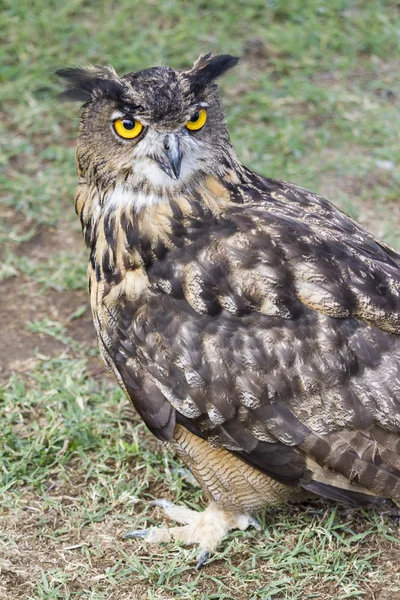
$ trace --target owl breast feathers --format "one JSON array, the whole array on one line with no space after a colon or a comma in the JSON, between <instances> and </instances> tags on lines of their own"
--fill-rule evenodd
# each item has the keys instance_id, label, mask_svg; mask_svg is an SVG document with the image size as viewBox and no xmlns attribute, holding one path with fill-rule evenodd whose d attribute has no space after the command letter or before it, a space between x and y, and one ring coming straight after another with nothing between
<instances>
[{"instance_id":1,"label":"owl breast feathers","mask_svg":"<svg viewBox=\"0 0 400 600\"><path fill-rule=\"evenodd\" d=\"M151 432L161 439L172 442L182 430L207 448L236 459L241 468L263 474L293 490L361 503L372 495L400 500L400 255L359 226L328 201L293 184L261 177L242 164L231 145L214 79L238 62L233 56L202 56L188 72L159 67L119 77L112 68L66 69L59 74L68 79L67 97L84 102L77 153L79 184L76 194L76 207L90 253L90 297L101 354ZM218 499L198 470L196 475L212 499Z\"/></svg>"}]
</instances>

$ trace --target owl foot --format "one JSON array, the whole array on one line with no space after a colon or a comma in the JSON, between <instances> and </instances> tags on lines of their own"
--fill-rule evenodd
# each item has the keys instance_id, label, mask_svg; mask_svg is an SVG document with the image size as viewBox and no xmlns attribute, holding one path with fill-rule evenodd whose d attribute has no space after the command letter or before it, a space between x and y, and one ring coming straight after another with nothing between
<instances>
[{"instance_id":1,"label":"owl foot","mask_svg":"<svg viewBox=\"0 0 400 600\"><path fill-rule=\"evenodd\" d=\"M204 512L198 512L183 506L175 505L167 500L156 500L151 504L161 507L169 518L183 526L170 528L164 527L133 531L128 533L123 537L128 538L140 537L149 543L157 544L174 540L179 541L186 545L198 544L200 549L196 568L200 569L209 557L229 531L235 529L246 530L250 525L261 531L259 522L249 515L225 511L219 508L215 503L211 503Z\"/></svg>"},{"instance_id":2,"label":"owl foot","mask_svg":"<svg viewBox=\"0 0 400 600\"><path fill-rule=\"evenodd\" d=\"M175 468L177 469L173 469L173 473L178 475L184 482L194 487L199 487L199 483L197 481L194 477L189 469L181 468Z\"/></svg>"}]
</instances>

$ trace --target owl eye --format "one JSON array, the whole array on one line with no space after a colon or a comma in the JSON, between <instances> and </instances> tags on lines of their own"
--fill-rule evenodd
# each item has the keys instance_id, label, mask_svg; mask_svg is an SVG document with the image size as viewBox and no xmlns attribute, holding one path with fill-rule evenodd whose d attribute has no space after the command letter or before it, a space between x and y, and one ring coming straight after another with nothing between
<instances>
[{"instance_id":1,"label":"owl eye","mask_svg":"<svg viewBox=\"0 0 400 600\"><path fill-rule=\"evenodd\" d=\"M201 129L204 125L206 121L207 117L206 109L202 108L201 109L194 112L190 119L186 124L186 128L190 130L195 131Z\"/></svg>"},{"instance_id":2,"label":"owl eye","mask_svg":"<svg viewBox=\"0 0 400 600\"><path fill-rule=\"evenodd\" d=\"M114 122L114 128L117 134L121 137L125 139L132 139L136 137L142 132L143 126L139 121L129 118L125 118L123 119L116 119Z\"/></svg>"}]
</instances>

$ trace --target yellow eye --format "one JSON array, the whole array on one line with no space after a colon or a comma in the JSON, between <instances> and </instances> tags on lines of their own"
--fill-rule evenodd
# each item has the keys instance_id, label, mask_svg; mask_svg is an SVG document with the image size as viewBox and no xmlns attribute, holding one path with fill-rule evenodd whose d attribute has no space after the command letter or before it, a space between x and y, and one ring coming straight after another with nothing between
<instances>
[{"instance_id":1,"label":"yellow eye","mask_svg":"<svg viewBox=\"0 0 400 600\"><path fill-rule=\"evenodd\" d=\"M204 125L206 121L207 117L206 109L202 108L201 109L194 112L190 119L186 124L186 128L190 130L195 131L201 129Z\"/></svg>"},{"instance_id":2,"label":"yellow eye","mask_svg":"<svg viewBox=\"0 0 400 600\"><path fill-rule=\"evenodd\" d=\"M129 118L125 118L123 119L118 119L114 121L114 128L117 134L121 137L127 139L132 139L136 137L142 132L143 126L139 121Z\"/></svg>"}]
</instances>

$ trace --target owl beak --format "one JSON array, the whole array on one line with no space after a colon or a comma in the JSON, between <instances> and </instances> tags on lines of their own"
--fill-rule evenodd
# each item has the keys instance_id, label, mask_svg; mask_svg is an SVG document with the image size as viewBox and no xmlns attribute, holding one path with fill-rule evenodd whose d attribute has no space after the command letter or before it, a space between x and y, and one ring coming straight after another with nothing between
<instances>
[{"instance_id":1,"label":"owl beak","mask_svg":"<svg viewBox=\"0 0 400 600\"><path fill-rule=\"evenodd\" d=\"M156 160L160 168L173 179L177 180L180 174L182 158L182 154L178 135L174 133L170 133L165 136L163 144L164 146L164 154L162 158Z\"/></svg>"}]
</instances>

